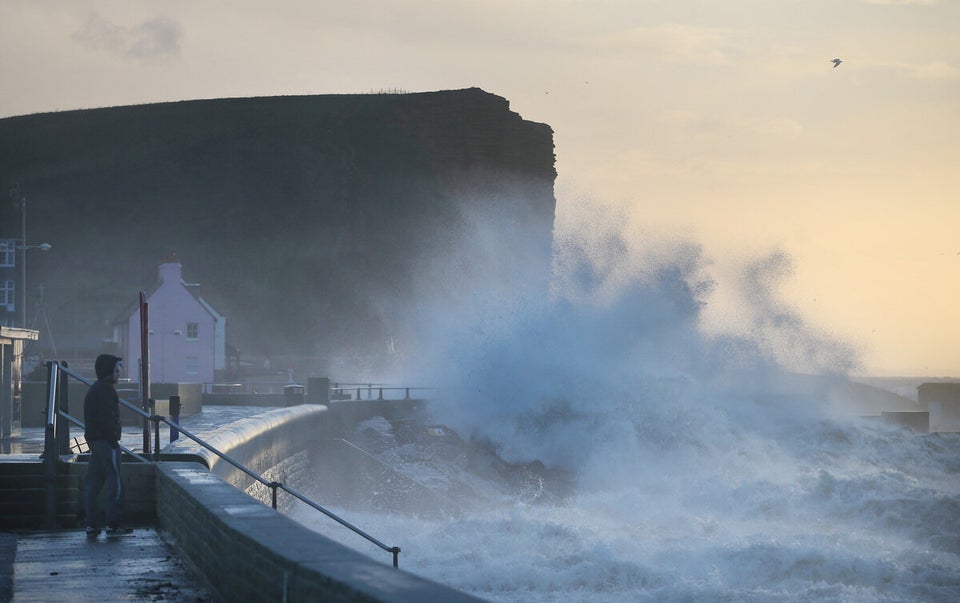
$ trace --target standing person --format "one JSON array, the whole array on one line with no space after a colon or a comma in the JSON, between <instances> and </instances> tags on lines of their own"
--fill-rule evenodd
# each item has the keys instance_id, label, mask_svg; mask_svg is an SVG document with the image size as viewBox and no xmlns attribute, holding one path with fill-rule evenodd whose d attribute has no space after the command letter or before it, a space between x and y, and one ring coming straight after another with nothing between
<instances>
[{"instance_id":1,"label":"standing person","mask_svg":"<svg viewBox=\"0 0 960 603\"><path fill-rule=\"evenodd\" d=\"M103 353L95 360L95 369L98 380L88 390L84 402L85 437L90 453L85 481L86 536L94 538L100 534L98 500L103 484L107 485L106 525L106 535L110 537L128 534L133 531L122 526L124 492L120 474L121 453L119 446L121 435L121 425L119 415L119 398L115 389L122 367L122 358Z\"/></svg>"}]
</instances>

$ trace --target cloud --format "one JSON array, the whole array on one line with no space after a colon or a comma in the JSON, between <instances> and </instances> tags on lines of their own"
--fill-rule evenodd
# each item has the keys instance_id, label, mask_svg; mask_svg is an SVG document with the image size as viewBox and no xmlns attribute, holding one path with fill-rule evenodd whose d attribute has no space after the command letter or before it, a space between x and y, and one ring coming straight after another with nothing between
<instances>
[{"instance_id":1,"label":"cloud","mask_svg":"<svg viewBox=\"0 0 960 603\"><path fill-rule=\"evenodd\" d=\"M124 57L135 58L174 56L179 52L181 33L180 25L175 21L162 17L151 18L129 28L115 24L102 17L99 13L94 12L89 14L79 29L73 33L72 39L83 46Z\"/></svg>"},{"instance_id":2,"label":"cloud","mask_svg":"<svg viewBox=\"0 0 960 603\"><path fill-rule=\"evenodd\" d=\"M151 56L174 55L178 53L181 33L179 25L174 21L163 18L155 18L144 22L133 28L128 55L140 57Z\"/></svg>"}]
</instances>

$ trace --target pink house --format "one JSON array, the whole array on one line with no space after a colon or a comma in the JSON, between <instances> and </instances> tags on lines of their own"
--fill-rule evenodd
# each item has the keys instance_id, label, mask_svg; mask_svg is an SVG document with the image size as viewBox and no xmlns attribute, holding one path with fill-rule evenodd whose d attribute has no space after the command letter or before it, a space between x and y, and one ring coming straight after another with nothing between
<instances>
[{"instance_id":1,"label":"pink house","mask_svg":"<svg viewBox=\"0 0 960 603\"><path fill-rule=\"evenodd\" d=\"M159 266L159 282L146 292L148 308L149 346L151 381L155 383L212 383L216 372L225 366L225 319L196 293L200 285L184 283L181 275L183 267L174 254ZM117 323L116 329L124 364L125 376L139 382L139 368L141 352L139 308L135 307Z\"/></svg>"}]
</instances>

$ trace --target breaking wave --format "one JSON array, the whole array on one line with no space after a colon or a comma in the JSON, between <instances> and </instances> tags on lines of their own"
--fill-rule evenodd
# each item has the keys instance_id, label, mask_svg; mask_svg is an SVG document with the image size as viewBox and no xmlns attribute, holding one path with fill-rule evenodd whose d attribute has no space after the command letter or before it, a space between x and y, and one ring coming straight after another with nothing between
<instances>
[{"instance_id":1,"label":"breaking wave","mask_svg":"<svg viewBox=\"0 0 960 603\"><path fill-rule=\"evenodd\" d=\"M632 243L613 229L600 229L587 239L557 238L553 295L492 293L474 305L432 306L425 310L423 352L406 367L408 378L444 386L423 425L434 424L446 438L409 435L384 418L359 426L355 439L416 487L419 496L457 503L396 508L340 502L340 512L381 539L402 546L401 568L494 601L960 601L960 439L954 434L919 435L856 416L857 401L844 374L858 364L854 349L812 328L776 298L777 285L789 274L789 258L777 251L744 266L734 287L738 303L737 329L706 328L703 314L717 286L700 247L686 243ZM321 519L305 515L299 519L324 534L368 553L362 541Z\"/></svg>"}]
</instances>

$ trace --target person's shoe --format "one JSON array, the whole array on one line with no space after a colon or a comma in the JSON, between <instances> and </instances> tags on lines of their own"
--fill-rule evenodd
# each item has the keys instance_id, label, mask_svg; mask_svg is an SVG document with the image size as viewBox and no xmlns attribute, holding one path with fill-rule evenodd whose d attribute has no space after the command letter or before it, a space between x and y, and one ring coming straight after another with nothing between
<instances>
[{"instance_id":1,"label":"person's shoe","mask_svg":"<svg viewBox=\"0 0 960 603\"><path fill-rule=\"evenodd\" d=\"M106 536L111 538L125 536L133 533L133 529L122 527L117 527L115 528L108 528L106 531Z\"/></svg>"},{"instance_id":2,"label":"person's shoe","mask_svg":"<svg viewBox=\"0 0 960 603\"><path fill-rule=\"evenodd\" d=\"M100 533L100 529L91 526L87 526L85 530L86 536L89 538L94 538L98 537Z\"/></svg>"}]
</instances>

